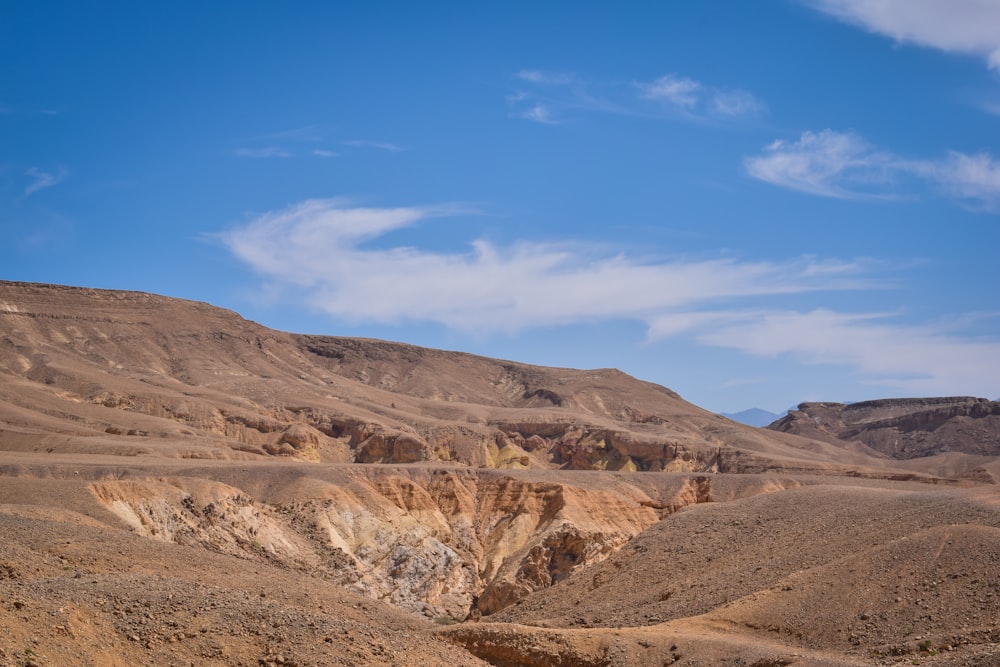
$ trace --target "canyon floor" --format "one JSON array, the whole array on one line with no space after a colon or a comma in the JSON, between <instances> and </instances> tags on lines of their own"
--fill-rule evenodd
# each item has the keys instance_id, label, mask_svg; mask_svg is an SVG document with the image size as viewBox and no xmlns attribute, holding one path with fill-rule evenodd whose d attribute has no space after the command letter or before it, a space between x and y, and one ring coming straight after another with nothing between
<instances>
[{"instance_id":1,"label":"canyon floor","mask_svg":"<svg viewBox=\"0 0 1000 667\"><path fill-rule=\"evenodd\" d=\"M806 404L773 429L748 428L687 403L674 392L615 371L546 368L380 341L297 335L270 330L209 305L137 293L0 282L0 622L0 665L734 665L1000 665L1000 412L994 402L961 397L858 405Z\"/></svg>"}]
</instances>

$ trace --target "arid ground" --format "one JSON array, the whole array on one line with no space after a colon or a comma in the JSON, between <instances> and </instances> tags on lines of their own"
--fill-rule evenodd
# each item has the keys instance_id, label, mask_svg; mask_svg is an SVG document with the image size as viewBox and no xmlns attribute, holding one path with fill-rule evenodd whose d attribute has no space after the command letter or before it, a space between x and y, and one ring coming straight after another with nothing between
<instances>
[{"instance_id":1,"label":"arid ground","mask_svg":"<svg viewBox=\"0 0 1000 667\"><path fill-rule=\"evenodd\" d=\"M807 403L766 430L743 426L687 403L673 391L613 371L546 368L383 341L297 335L271 330L209 305L138 293L0 281L0 665L487 665L508 666L729 665L1000 665L1000 403L968 397L875 401L857 404Z\"/></svg>"}]
</instances>

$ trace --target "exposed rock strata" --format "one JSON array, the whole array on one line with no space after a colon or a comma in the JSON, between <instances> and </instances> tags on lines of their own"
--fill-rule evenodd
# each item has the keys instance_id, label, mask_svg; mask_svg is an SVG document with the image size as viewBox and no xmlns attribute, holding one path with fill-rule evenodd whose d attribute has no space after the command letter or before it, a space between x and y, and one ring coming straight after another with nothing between
<instances>
[{"instance_id":1,"label":"exposed rock strata","mask_svg":"<svg viewBox=\"0 0 1000 667\"><path fill-rule=\"evenodd\" d=\"M224 483L189 477L101 480L90 484L96 498L138 534L161 541L193 546L252 560L263 559L329 578L363 594L430 617L464 618L492 614L515 603L528 594L561 581L576 570L607 558L639 533L680 508L711 500L711 482L705 477L668 476L645 488L628 484L605 488L588 480L549 482L461 470L416 470L365 467L335 483L300 478L293 502L251 495L249 491Z\"/></svg>"},{"instance_id":2,"label":"exposed rock strata","mask_svg":"<svg viewBox=\"0 0 1000 667\"><path fill-rule=\"evenodd\" d=\"M970 397L946 397L941 398L887 399L848 404L834 403L804 403L784 417L770 425L770 429L834 442L843 441L858 441L880 454L896 459L909 459L953 452L984 456L1000 456L1000 402Z\"/></svg>"},{"instance_id":3,"label":"exposed rock strata","mask_svg":"<svg viewBox=\"0 0 1000 667\"><path fill-rule=\"evenodd\" d=\"M32 433L45 433L33 446L64 452L83 451L113 454L149 452L194 458L281 457L317 462L398 463L455 463L471 467L693 472L811 470L885 476L885 463L867 451L846 452L843 447L742 426L688 404L672 391L610 369L576 370L540 367L383 341L287 334L246 321L234 313L204 304L151 295L0 281L0 414L10 435L0 434L9 446L26 446Z\"/></svg>"}]
</instances>

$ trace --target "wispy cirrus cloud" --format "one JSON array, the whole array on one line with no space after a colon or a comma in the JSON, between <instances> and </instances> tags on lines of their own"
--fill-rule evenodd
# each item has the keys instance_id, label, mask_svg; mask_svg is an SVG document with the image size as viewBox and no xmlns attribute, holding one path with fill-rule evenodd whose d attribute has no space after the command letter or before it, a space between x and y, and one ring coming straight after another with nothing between
<instances>
[{"instance_id":1,"label":"wispy cirrus cloud","mask_svg":"<svg viewBox=\"0 0 1000 667\"><path fill-rule=\"evenodd\" d=\"M326 132L321 126L313 124L271 132L257 136L253 139L280 142L286 142L284 141L313 143L324 141Z\"/></svg>"},{"instance_id":2,"label":"wispy cirrus cloud","mask_svg":"<svg viewBox=\"0 0 1000 667\"><path fill-rule=\"evenodd\" d=\"M971 203L976 207L988 210L997 210L1000 206L1000 163L987 153L981 153L972 155L951 151L945 159L930 163L926 163L923 167L927 176L936 182L948 196Z\"/></svg>"},{"instance_id":3,"label":"wispy cirrus cloud","mask_svg":"<svg viewBox=\"0 0 1000 667\"><path fill-rule=\"evenodd\" d=\"M673 74L669 74L647 83L637 83L641 96L646 99L662 101L684 108L692 108L698 103L702 89L702 84L692 79Z\"/></svg>"},{"instance_id":4,"label":"wispy cirrus cloud","mask_svg":"<svg viewBox=\"0 0 1000 667\"><path fill-rule=\"evenodd\" d=\"M805 132L795 141L778 140L767 146L761 155L746 158L744 164L748 174L755 178L781 187L821 196L844 198L859 198L879 195L878 189L873 192L872 186L882 186L892 179L898 161L892 156L875 149L854 133L839 133L828 129L820 132Z\"/></svg>"},{"instance_id":5,"label":"wispy cirrus cloud","mask_svg":"<svg viewBox=\"0 0 1000 667\"><path fill-rule=\"evenodd\" d=\"M836 364L852 368L868 383L921 394L966 393L994 396L1000 388L1000 340L961 336L960 318L952 319L951 328L900 322L899 313L843 313L820 307L809 310L759 308L759 304L833 293L886 288L869 262L799 258L786 261L748 261L733 259L637 258L578 243L553 244L524 241L502 247L480 239L471 242L466 252L434 252L411 246L385 245L378 240L391 232L470 212L456 205L379 208L358 207L343 199L317 199L264 213L217 236L227 249L267 280L271 288L295 293L315 307L347 322L390 324L429 322L470 333L513 333L534 328L624 320L646 323L650 342L682 336L700 345L735 349L757 357L791 356L805 364Z\"/></svg>"},{"instance_id":6,"label":"wispy cirrus cloud","mask_svg":"<svg viewBox=\"0 0 1000 667\"><path fill-rule=\"evenodd\" d=\"M329 129L321 125L311 124L258 134L245 139L245 145L235 149L232 154L244 158L292 158L311 157L326 158L339 157L340 153L330 148ZM344 145L373 145L369 142L340 142ZM373 144L387 150L387 145Z\"/></svg>"},{"instance_id":7,"label":"wispy cirrus cloud","mask_svg":"<svg viewBox=\"0 0 1000 667\"><path fill-rule=\"evenodd\" d=\"M693 79L675 74L668 74L650 82L639 82L635 84L642 98L659 102L698 116L720 119L734 119L740 117L758 117L767 111L766 105L751 93L741 89L729 89L706 85Z\"/></svg>"},{"instance_id":8,"label":"wispy cirrus cloud","mask_svg":"<svg viewBox=\"0 0 1000 667\"><path fill-rule=\"evenodd\" d=\"M515 75L519 89L505 98L513 117L551 124L560 122L573 113L601 113L671 119L730 121L759 116L767 112L767 106L748 91L713 86L676 73L669 73L651 81L611 82L586 79L573 73L538 70L522 70Z\"/></svg>"},{"instance_id":9,"label":"wispy cirrus cloud","mask_svg":"<svg viewBox=\"0 0 1000 667\"><path fill-rule=\"evenodd\" d=\"M352 147L371 148L388 152L401 152L407 149L398 144L380 141L358 140L349 140L341 142L343 145Z\"/></svg>"},{"instance_id":10,"label":"wispy cirrus cloud","mask_svg":"<svg viewBox=\"0 0 1000 667\"><path fill-rule=\"evenodd\" d=\"M919 395L970 394L993 397L1000 389L1000 339L965 336L949 327L939 325L901 323L898 313L847 313L818 308L810 311L740 311L711 313L711 318L699 313L666 316L651 325L651 334L655 339L687 332L702 344L739 350L755 356L768 357L790 356L805 364L828 364L852 367L867 383Z\"/></svg>"},{"instance_id":11,"label":"wispy cirrus cloud","mask_svg":"<svg viewBox=\"0 0 1000 667\"><path fill-rule=\"evenodd\" d=\"M752 116L760 116L767 112L767 107L762 101L747 91L740 89L718 90L713 92L709 100L710 109L717 115L731 117Z\"/></svg>"},{"instance_id":12,"label":"wispy cirrus cloud","mask_svg":"<svg viewBox=\"0 0 1000 667\"><path fill-rule=\"evenodd\" d=\"M60 168L54 171L44 171L36 167L30 167L25 173L31 180L24 189L23 197L28 197L42 190L52 187L65 179L68 173L64 168Z\"/></svg>"},{"instance_id":13,"label":"wispy cirrus cloud","mask_svg":"<svg viewBox=\"0 0 1000 667\"><path fill-rule=\"evenodd\" d=\"M30 108L10 106L0 101L0 114L6 115L43 116L56 116L62 114L67 110L63 107L37 108Z\"/></svg>"},{"instance_id":14,"label":"wispy cirrus cloud","mask_svg":"<svg viewBox=\"0 0 1000 667\"><path fill-rule=\"evenodd\" d=\"M827 129L820 132L805 132L795 141L778 140L764 148L761 155L744 158L744 166L750 176L777 186L815 195L848 199L891 198L906 194L915 182L929 183L945 196L956 199L973 208L994 210L1000 207L1000 164L987 152L972 155L954 151L940 159L908 159L873 146L852 132L837 132Z\"/></svg>"},{"instance_id":15,"label":"wispy cirrus cloud","mask_svg":"<svg viewBox=\"0 0 1000 667\"><path fill-rule=\"evenodd\" d=\"M501 248L485 240L474 240L465 253L435 253L411 247L374 248L369 242L391 231L461 212L453 206L389 208L359 208L337 199L307 201L262 215L220 235L229 250L268 279L305 290L313 304L337 317L355 321L394 323L409 321L434 322L465 331L516 331L531 328L621 318L650 322L660 313L691 305L759 296L872 287L859 266L849 263L799 259L783 262L749 262L732 259L693 260L632 258L620 253L611 255L581 244L548 244L525 241Z\"/></svg>"},{"instance_id":16,"label":"wispy cirrus cloud","mask_svg":"<svg viewBox=\"0 0 1000 667\"><path fill-rule=\"evenodd\" d=\"M292 152L284 148L275 146L265 146L267 147L247 148L239 148L233 151L235 156L246 158L289 158L293 156Z\"/></svg>"},{"instance_id":17,"label":"wispy cirrus cloud","mask_svg":"<svg viewBox=\"0 0 1000 667\"><path fill-rule=\"evenodd\" d=\"M578 78L571 73L536 70L521 70L515 76L520 80L540 85L567 85L575 82Z\"/></svg>"},{"instance_id":18,"label":"wispy cirrus cloud","mask_svg":"<svg viewBox=\"0 0 1000 667\"><path fill-rule=\"evenodd\" d=\"M521 118L544 124L558 124L560 121L556 119L551 110L544 104L536 104L528 109L523 111L519 114Z\"/></svg>"},{"instance_id":19,"label":"wispy cirrus cloud","mask_svg":"<svg viewBox=\"0 0 1000 667\"><path fill-rule=\"evenodd\" d=\"M976 55L985 59L991 68L1000 70L1000 4L994 0L801 0L807 5L817 10L875 33L884 35L900 42L911 43L948 52Z\"/></svg>"}]
</instances>

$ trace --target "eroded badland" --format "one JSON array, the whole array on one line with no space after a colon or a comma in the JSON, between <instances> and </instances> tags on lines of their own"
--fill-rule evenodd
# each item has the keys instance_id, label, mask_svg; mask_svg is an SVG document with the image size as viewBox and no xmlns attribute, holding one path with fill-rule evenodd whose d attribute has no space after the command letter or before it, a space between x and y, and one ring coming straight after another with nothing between
<instances>
[{"instance_id":1,"label":"eroded badland","mask_svg":"<svg viewBox=\"0 0 1000 667\"><path fill-rule=\"evenodd\" d=\"M209 305L143 294L0 281L0 665L744 665L993 665L1000 657L1000 403L967 398L878 401L859 404L805 404L768 430L742 426L685 402L672 391L613 371L546 368L380 341L297 335L271 330Z\"/></svg>"}]
</instances>

